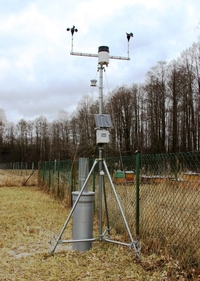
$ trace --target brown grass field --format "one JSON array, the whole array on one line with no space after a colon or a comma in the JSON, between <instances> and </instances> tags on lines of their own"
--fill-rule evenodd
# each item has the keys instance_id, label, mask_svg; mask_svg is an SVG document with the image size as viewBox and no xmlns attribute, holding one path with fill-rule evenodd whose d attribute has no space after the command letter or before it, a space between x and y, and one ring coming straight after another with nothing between
<instances>
[{"instance_id":1,"label":"brown grass field","mask_svg":"<svg viewBox=\"0 0 200 281\"><path fill-rule=\"evenodd\" d=\"M189 277L186 272L180 271L177 262L166 256L153 254L149 255L144 253L139 262L136 258L134 253L125 247L104 242L94 242L91 250L82 253L71 250L70 245L66 246L60 245L52 256L49 254L50 248L48 241L56 234L58 235L68 215L70 209L65 206L63 202L56 200L50 195L45 193L37 187L37 175L33 176L28 183L28 186L21 186L28 176L14 175L0 170L0 278L1 281L27 281L85 280L139 280L146 281L161 280L166 281L181 280L200 280L196 274L191 272ZM63 239L70 239L72 231L71 221L63 234ZM94 233L97 233L98 222L95 214L94 223Z\"/></svg>"}]
</instances>

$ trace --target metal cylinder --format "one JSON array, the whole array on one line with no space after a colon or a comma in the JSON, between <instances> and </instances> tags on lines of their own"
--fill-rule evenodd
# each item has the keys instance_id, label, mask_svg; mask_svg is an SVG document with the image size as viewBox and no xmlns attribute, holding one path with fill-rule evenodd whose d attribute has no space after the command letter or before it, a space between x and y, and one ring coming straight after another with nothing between
<instances>
[{"instance_id":1,"label":"metal cylinder","mask_svg":"<svg viewBox=\"0 0 200 281\"><path fill-rule=\"evenodd\" d=\"M101 65L108 65L109 63L109 47L105 46L100 46L98 49L98 63Z\"/></svg>"},{"instance_id":2,"label":"metal cylinder","mask_svg":"<svg viewBox=\"0 0 200 281\"><path fill-rule=\"evenodd\" d=\"M79 158L79 169L78 182L79 180L78 190L80 191L86 179L89 172L89 159L87 158ZM85 192L89 191L88 190L88 185L87 183L84 189Z\"/></svg>"},{"instance_id":3,"label":"metal cylinder","mask_svg":"<svg viewBox=\"0 0 200 281\"><path fill-rule=\"evenodd\" d=\"M79 240L81 241L73 243L72 248L74 250L81 251L79 252L90 250L92 246L92 242L91 241L87 242L81 240L88 239L92 239L93 237L93 225L94 203L94 197L95 193L93 192L83 192L74 211L73 216L73 221L72 232L73 240ZM72 193L73 197L73 202L74 204L78 197L80 192L76 191Z\"/></svg>"}]
</instances>

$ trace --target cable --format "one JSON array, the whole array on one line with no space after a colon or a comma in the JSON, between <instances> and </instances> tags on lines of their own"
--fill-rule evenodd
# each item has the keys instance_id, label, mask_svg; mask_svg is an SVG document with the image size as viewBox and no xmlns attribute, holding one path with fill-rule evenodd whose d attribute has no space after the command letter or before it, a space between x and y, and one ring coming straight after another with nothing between
<instances>
[{"instance_id":1,"label":"cable","mask_svg":"<svg viewBox=\"0 0 200 281\"><path fill-rule=\"evenodd\" d=\"M86 119L86 112L83 113L85 113L82 120L80 134L81 135L84 129L84 125L83 127L84 123L86 126L88 125ZM77 156L79 145L80 147L80 140L79 143L77 141L75 148L75 152L73 157L73 161L72 165L74 165L74 162ZM92 88L91 91L91 96L92 98L93 91L95 87L90 87ZM98 71L96 71L95 79L96 81Z\"/></svg>"},{"instance_id":2,"label":"cable","mask_svg":"<svg viewBox=\"0 0 200 281\"><path fill-rule=\"evenodd\" d=\"M122 157L121 152L120 144L118 139L116 138L118 152L120 157L121 166L124 173L124 166ZM110 103L111 107L111 114L113 122L114 128L116 131L116 126L114 116L112 102ZM105 71L106 82L108 90L108 92L110 92L106 73Z\"/></svg>"}]
</instances>

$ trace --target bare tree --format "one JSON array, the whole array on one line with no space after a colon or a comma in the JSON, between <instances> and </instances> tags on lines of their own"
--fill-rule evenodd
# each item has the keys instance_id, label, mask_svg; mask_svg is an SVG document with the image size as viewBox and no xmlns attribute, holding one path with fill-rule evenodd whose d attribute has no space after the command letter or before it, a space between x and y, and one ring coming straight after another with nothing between
<instances>
[{"instance_id":1,"label":"bare tree","mask_svg":"<svg viewBox=\"0 0 200 281\"><path fill-rule=\"evenodd\" d=\"M180 109L181 87L181 73L179 69L177 61L173 61L169 66L168 71L168 97L170 101L169 103L168 114L169 112L168 119L168 147L169 151L174 152L175 152L179 151L180 147L180 121L179 123L180 117Z\"/></svg>"},{"instance_id":2,"label":"bare tree","mask_svg":"<svg viewBox=\"0 0 200 281\"><path fill-rule=\"evenodd\" d=\"M195 75L194 70L193 59L191 56L191 50L188 49L181 54L180 61L180 66L179 66L181 73L181 94L182 92L181 99L181 125L182 129L181 134L182 138L181 149L183 151L191 151L196 149L196 126L194 110L194 85Z\"/></svg>"},{"instance_id":3,"label":"bare tree","mask_svg":"<svg viewBox=\"0 0 200 281\"><path fill-rule=\"evenodd\" d=\"M134 141L132 137L135 133L133 123L136 120L134 116L135 114L134 107L138 103L133 99L136 98L134 86L132 89L130 89L123 86L119 88L118 88L114 91L113 92L111 97L109 101L109 105L107 105L108 111L109 109L112 113L112 117L114 126L114 129L112 133L112 141L115 148L117 149L117 144L119 144L120 148L124 154L129 154L133 153L133 143L130 141Z\"/></svg>"},{"instance_id":4,"label":"bare tree","mask_svg":"<svg viewBox=\"0 0 200 281\"><path fill-rule=\"evenodd\" d=\"M3 148L4 132L5 127L7 119L6 121L6 117L5 112L4 110L0 108L0 163L2 160Z\"/></svg>"},{"instance_id":5,"label":"bare tree","mask_svg":"<svg viewBox=\"0 0 200 281\"><path fill-rule=\"evenodd\" d=\"M44 116L40 116L34 120L35 130L35 134L36 152L36 157L37 161L42 160L49 160L50 141L49 138L49 124Z\"/></svg>"},{"instance_id":6,"label":"bare tree","mask_svg":"<svg viewBox=\"0 0 200 281\"><path fill-rule=\"evenodd\" d=\"M166 124L165 120L166 116L166 95L167 85L166 80L167 66L166 62L159 62L156 66L151 68L151 69L147 74L147 79L144 88L146 92L147 111L148 121L148 131L150 139L150 144L151 152L157 153L161 152L165 152L166 148L165 144L166 128L165 126Z\"/></svg>"}]
</instances>

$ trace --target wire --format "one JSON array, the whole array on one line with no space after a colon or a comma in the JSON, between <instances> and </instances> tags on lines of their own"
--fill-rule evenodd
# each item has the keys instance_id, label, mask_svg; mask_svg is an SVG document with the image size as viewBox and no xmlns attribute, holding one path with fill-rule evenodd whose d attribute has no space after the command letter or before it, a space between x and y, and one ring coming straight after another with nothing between
<instances>
[{"instance_id":1,"label":"wire","mask_svg":"<svg viewBox=\"0 0 200 281\"><path fill-rule=\"evenodd\" d=\"M124 166L122 157L121 152L120 144L118 139L116 139L118 152L120 157L121 166L123 171L124 171ZM115 131L116 131L116 126L114 116L112 102L110 103L111 107L111 114L112 118ZM108 92L110 92L107 78L106 72L105 70L106 85L107 83Z\"/></svg>"},{"instance_id":2,"label":"wire","mask_svg":"<svg viewBox=\"0 0 200 281\"><path fill-rule=\"evenodd\" d=\"M80 135L81 135L84 129L84 125L83 127L84 123L87 127L88 123L87 125L86 115L86 111L83 120L82 118L81 126ZM77 156L79 145L80 147L80 142L77 142L75 148L75 152L73 158L74 159L72 165L74 165L74 162ZM93 92L95 87L90 87L92 88L91 91L91 97L93 97L94 99ZM96 71L95 79L96 81L98 71Z\"/></svg>"}]
</instances>

